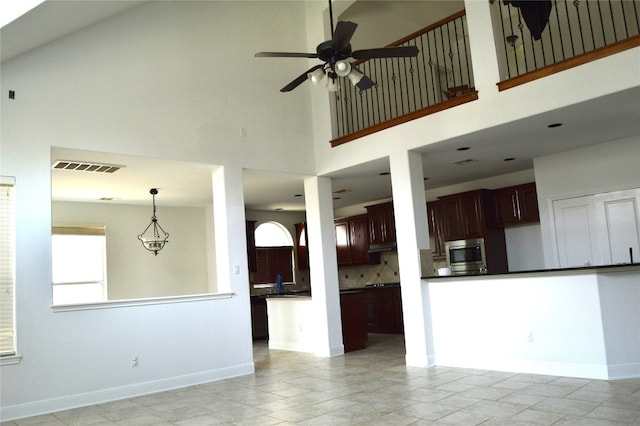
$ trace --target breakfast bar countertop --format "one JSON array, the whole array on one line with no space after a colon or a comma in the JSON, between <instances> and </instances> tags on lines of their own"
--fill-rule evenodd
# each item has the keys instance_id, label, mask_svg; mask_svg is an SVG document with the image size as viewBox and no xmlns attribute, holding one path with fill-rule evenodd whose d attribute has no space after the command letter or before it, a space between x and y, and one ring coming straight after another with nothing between
<instances>
[{"instance_id":1,"label":"breakfast bar countertop","mask_svg":"<svg viewBox=\"0 0 640 426\"><path fill-rule=\"evenodd\" d=\"M492 274L455 275L441 276L422 276L421 279L426 279L430 280L437 279L453 279L470 278L472 279L486 277L490 277L494 278L503 276L533 274L555 274L583 272L605 272L626 271L631 271L640 270L640 263L628 263L624 264L600 265L593 265L577 267L557 268L533 270L516 271Z\"/></svg>"}]
</instances>

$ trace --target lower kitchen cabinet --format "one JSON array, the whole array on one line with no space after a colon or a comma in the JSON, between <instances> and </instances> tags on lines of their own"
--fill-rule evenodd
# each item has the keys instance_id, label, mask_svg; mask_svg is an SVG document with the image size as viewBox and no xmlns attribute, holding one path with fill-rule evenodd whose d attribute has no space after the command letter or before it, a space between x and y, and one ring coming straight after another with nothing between
<instances>
[{"instance_id":1,"label":"lower kitchen cabinet","mask_svg":"<svg viewBox=\"0 0 640 426\"><path fill-rule=\"evenodd\" d=\"M365 348L367 341L367 318L366 291L360 290L342 291L340 294L340 299L342 322L342 328L344 351L348 352Z\"/></svg>"},{"instance_id":2,"label":"lower kitchen cabinet","mask_svg":"<svg viewBox=\"0 0 640 426\"><path fill-rule=\"evenodd\" d=\"M403 319L401 295L401 291L400 287L375 287L366 289L367 328L368 332L379 333L389 333L400 334L404 332L403 325Z\"/></svg>"},{"instance_id":3,"label":"lower kitchen cabinet","mask_svg":"<svg viewBox=\"0 0 640 426\"><path fill-rule=\"evenodd\" d=\"M251 308L252 330L252 334L253 340L257 340L268 339L268 326L267 305L265 297L251 297Z\"/></svg>"}]
</instances>

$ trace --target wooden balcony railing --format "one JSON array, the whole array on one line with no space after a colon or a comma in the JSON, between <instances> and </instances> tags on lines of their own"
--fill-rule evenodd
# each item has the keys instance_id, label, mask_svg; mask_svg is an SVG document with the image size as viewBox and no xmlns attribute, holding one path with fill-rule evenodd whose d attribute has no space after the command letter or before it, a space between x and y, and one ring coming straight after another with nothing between
<instances>
[{"instance_id":1,"label":"wooden balcony railing","mask_svg":"<svg viewBox=\"0 0 640 426\"><path fill-rule=\"evenodd\" d=\"M492 12L496 33L503 36L496 38L501 80L497 87L502 90L609 55L640 45L640 0L554 0L549 2L548 17L532 15L532 11L508 4L501 0L493 1ZM535 27L532 32L528 26L534 18L542 20L544 28L539 35Z\"/></svg>"},{"instance_id":2,"label":"wooden balcony railing","mask_svg":"<svg viewBox=\"0 0 640 426\"><path fill-rule=\"evenodd\" d=\"M396 125L464 103L478 99L478 94L474 87L474 81L465 14L464 10L390 45L416 45L420 51L418 57L407 59L375 59L355 64L376 83L375 87L365 92L344 83L336 93L333 147ZM530 31L522 9L502 0L490 0L501 81L497 83L500 91L613 54L640 46L640 0L553 0L542 31Z\"/></svg>"},{"instance_id":3,"label":"wooden balcony railing","mask_svg":"<svg viewBox=\"0 0 640 426\"><path fill-rule=\"evenodd\" d=\"M463 10L455 14L406 37L390 46L410 45L417 46L420 52L416 58L373 59L355 63L359 69L371 78L377 85L371 89L364 91L347 84L342 84L335 97L335 133L338 137L330 142L333 147L354 139L478 98L474 86L470 50L465 11Z\"/></svg>"}]
</instances>

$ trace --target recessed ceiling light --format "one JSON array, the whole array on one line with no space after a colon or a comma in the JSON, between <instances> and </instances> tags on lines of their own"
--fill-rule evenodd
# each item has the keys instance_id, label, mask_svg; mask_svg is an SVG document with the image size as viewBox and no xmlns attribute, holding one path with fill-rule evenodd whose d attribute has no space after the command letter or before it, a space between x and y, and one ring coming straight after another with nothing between
<instances>
[{"instance_id":1,"label":"recessed ceiling light","mask_svg":"<svg viewBox=\"0 0 640 426\"><path fill-rule=\"evenodd\" d=\"M508 157L510 158L506 158L502 160L506 162L515 160L515 158L513 157Z\"/></svg>"},{"instance_id":2,"label":"recessed ceiling light","mask_svg":"<svg viewBox=\"0 0 640 426\"><path fill-rule=\"evenodd\" d=\"M340 197L333 197L333 200L339 200L342 198Z\"/></svg>"},{"instance_id":3,"label":"recessed ceiling light","mask_svg":"<svg viewBox=\"0 0 640 426\"><path fill-rule=\"evenodd\" d=\"M549 128L554 128L559 127L563 125L562 123L553 123L546 126Z\"/></svg>"},{"instance_id":4,"label":"recessed ceiling light","mask_svg":"<svg viewBox=\"0 0 640 426\"><path fill-rule=\"evenodd\" d=\"M390 174L390 172L382 172L378 174L381 176L391 175Z\"/></svg>"},{"instance_id":5,"label":"recessed ceiling light","mask_svg":"<svg viewBox=\"0 0 640 426\"><path fill-rule=\"evenodd\" d=\"M351 190L349 189L340 189L332 192L334 193L332 194L341 194L351 192Z\"/></svg>"},{"instance_id":6,"label":"recessed ceiling light","mask_svg":"<svg viewBox=\"0 0 640 426\"><path fill-rule=\"evenodd\" d=\"M423 179L424 181L429 180L429 177L424 177Z\"/></svg>"},{"instance_id":7,"label":"recessed ceiling light","mask_svg":"<svg viewBox=\"0 0 640 426\"><path fill-rule=\"evenodd\" d=\"M461 147L456 149L459 151L465 151L470 149L470 147Z\"/></svg>"},{"instance_id":8,"label":"recessed ceiling light","mask_svg":"<svg viewBox=\"0 0 640 426\"><path fill-rule=\"evenodd\" d=\"M302 194L294 194L294 197L301 197L304 195Z\"/></svg>"},{"instance_id":9,"label":"recessed ceiling light","mask_svg":"<svg viewBox=\"0 0 640 426\"><path fill-rule=\"evenodd\" d=\"M273 209L276 211L281 211L284 209L280 207Z\"/></svg>"}]
</instances>

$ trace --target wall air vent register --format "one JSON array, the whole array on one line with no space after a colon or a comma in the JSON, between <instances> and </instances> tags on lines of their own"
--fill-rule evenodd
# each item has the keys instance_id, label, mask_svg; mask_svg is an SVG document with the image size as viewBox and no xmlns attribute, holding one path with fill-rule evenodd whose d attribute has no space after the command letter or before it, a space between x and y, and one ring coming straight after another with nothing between
<instances>
[{"instance_id":1,"label":"wall air vent register","mask_svg":"<svg viewBox=\"0 0 640 426\"><path fill-rule=\"evenodd\" d=\"M84 171L85 172L110 173L113 173L125 166L96 163L62 160L58 160L53 163L52 168L54 170Z\"/></svg>"}]
</instances>

